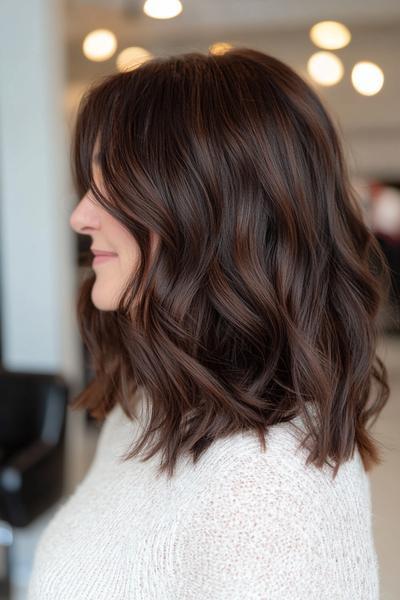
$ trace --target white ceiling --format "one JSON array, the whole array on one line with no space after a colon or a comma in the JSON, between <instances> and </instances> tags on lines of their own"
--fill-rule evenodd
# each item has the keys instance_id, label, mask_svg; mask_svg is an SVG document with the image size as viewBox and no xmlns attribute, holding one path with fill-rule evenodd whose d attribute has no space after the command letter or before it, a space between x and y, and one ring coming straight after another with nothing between
<instances>
[{"instance_id":1,"label":"white ceiling","mask_svg":"<svg viewBox=\"0 0 400 600\"><path fill-rule=\"evenodd\" d=\"M118 50L130 45L141 45L158 55L190 51L207 51L208 45L215 41L229 41L236 45L247 45L276 56L294 68L317 89L346 137L350 159L358 171L400 179L400 0L335 0L334 6L330 1L292 0L183 0L184 12L174 19L158 20L147 17L142 11L142 0L68 0L66 6L65 33L68 52L68 88L67 101L72 113L82 90L90 81L115 70L114 58L102 63L93 63L83 56L81 46L84 36L94 28L107 27L113 30L118 40ZM326 19L340 20L348 26L352 33L352 40L348 47L337 51L345 66L345 77L337 86L326 88L316 86L308 79L306 68L308 57L318 49L309 40L308 31L315 22ZM350 82L350 69L358 60L372 60L380 65L385 75L385 83L380 93L372 97L364 97L355 92Z\"/></svg>"},{"instance_id":2,"label":"white ceiling","mask_svg":"<svg viewBox=\"0 0 400 600\"><path fill-rule=\"evenodd\" d=\"M349 25L360 24L368 24L380 22L390 22L394 19L400 19L400 0L335 0L334 3L328 0L182 0L184 11L176 18L169 20L167 27L171 30L179 30L183 27L249 27L262 25L266 28L289 28L303 26L313 21L325 19L345 20ZM131 15L142 15L143 0L68 0L68 6L71 11L76 10L80 11L85 9L102 11L117 12L126 16ZM154 20L143 14L142 24L156 22L161 29L165 29L165 22Z\"/></svg>"}]
</instances>

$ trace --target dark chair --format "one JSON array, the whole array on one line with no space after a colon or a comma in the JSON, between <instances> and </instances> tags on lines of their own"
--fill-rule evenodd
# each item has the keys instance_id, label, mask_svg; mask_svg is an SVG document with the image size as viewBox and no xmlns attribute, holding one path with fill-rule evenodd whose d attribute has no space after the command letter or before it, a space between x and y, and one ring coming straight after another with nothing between
<instances>
[{"instance_id":1,"label":"dark chair","mask_svg":"<svg viewBox=\"0 0 400 600\"><path fill-rule=\"evenodd\" d=\"M25 527L60 499L63 494L66 419L69 391L66 382L60 375L35 373L13 372L0 369L0 518L2 522L2 535L6 534L11 539L12 527ZM6 568L6 575L0 583L0 598L9 598L9 572ZM2 545L2 563L9 567L9 548Z\"/></svg>"}]
</instances>

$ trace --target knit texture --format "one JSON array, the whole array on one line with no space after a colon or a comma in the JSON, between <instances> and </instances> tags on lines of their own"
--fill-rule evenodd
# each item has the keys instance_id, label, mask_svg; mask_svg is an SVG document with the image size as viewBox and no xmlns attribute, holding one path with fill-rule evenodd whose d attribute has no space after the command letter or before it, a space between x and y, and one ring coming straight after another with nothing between
<instances>
[{"instance_id":1,"label":"knit texture","mask_svg":"<svg viewBox=\"0 0 400 600\"><path fill-rule=\"evenodd\" d=\"M28 600L379 600L378 562L372 532L370 484L357 451L351 460L342 465L334 481L328 466L320 470L311 465L305 466L307 451L299 449L299 435L289 422L274 425L266 435L267 451L263 453L255 433L243 432L215 442L193 467L189 458L180 459L172 481L156 474L159 454L144 463L137 458L124 463L121 459L139 433L148 417L146 397L140 387L137 393L138 421L130 421L118 404L109 413L100 431L94 458L85 478L65 500L42 533L35 551L33 568L29 583Z\"/></svg>"}]
</instances>

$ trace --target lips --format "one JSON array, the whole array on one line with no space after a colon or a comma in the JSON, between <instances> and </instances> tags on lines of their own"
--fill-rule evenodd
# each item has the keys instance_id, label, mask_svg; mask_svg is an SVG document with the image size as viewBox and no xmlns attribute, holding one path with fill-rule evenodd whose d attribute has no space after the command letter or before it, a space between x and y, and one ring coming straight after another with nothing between
<instances>
[{"instance_id":1,"label":"lips","mask_svg":"<svg viewBox=\"0 0 400 600\"><path fill-rule=\"evenodd\" d=\"M117 254L116 253L99 250L96 250L92 249L91 252L96 256L117 256Z\"/></svg>"}]
</instances>

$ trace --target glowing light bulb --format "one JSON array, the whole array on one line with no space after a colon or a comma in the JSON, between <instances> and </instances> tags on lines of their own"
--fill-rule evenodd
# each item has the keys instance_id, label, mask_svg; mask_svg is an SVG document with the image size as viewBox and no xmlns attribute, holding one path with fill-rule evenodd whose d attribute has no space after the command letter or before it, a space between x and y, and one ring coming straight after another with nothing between
<instances>
[{"instance_id":1,"label":"glowing light bulb","mask_svg":"<svg viewBox=\"0 0 400 600\"><path fill-rule=\"evenodd\" d=\"M344 68L342 62L336 55L330 52L321 51L312 55L308 61L307 66L307 71L314 81L324 86L331 86L336 84L343 78Z\"/></svg>"},{"instance_id":2,"label":"glowing light bulb","mask_svg":"<svg viewBox=\"0 0 400 600\"><path fill-rule=\"evenodd\" d=\"M351 34L348 28L340 22L334 21L322 21L317 23L311 28L309 33L311 41L317 46L326 49L339 49L349 45L351 38Z\"/></svg>"},{"instance_id":3,"label":"glowing light bulb","mask_svg":"<svg viewBox=\"0 0 400 600\"><path fill-rule=\"evenodd\" d=\"M108 59L115 53L117 46L117 42L116 37L112 31L105 29L98 29L89 33L84 39L82 47L84 55L90 60L95 61L103 61Z\"/></svg>"},{"instance_id":4,"label":"glowing light bulb","mask_svg":"<svg viewBox=\"0 0 400 600\"><path fill-rule=\"evenodd\" d=\"M127 47L119 53L117 57L116 62L117 67L120 72L134 69L144 62L153 57L153 55L145 49L141 47Z\"/></svg>"},{"instance_id":5,"label":"glowing light bulb","mask_svg":"<svg viewBox=\"0 0 400 600\"><path fill-rule=\"evenodd\" d=\"M384 75L382 69L374 63L367 61L362 61L355 64L352 70L351 77L352 83L357 92L363 95L370 96L374 95L380 91L384 82Z\"/></svg>"},{"instance_id":6,"label":"glowing light bulb","mask_svg":"<svg viewBox=\"0 0 400 600\"><path fill-rule=\"evenodd\" d=\"M147 16L158 19L167 19L172 18L178 15L182 12L183 8L182 3L178 0L146 0L143 6L143 11Z\"/></svg>"},{"instance_id":7,"label":"glowing light bulb","mask_svg":"<svg viewBox=\"0 0 400 600\"><path fill-rule=\"evenodd\" d=\"M233 47L230 43L224 42L217 42L209 46L209 52L212 54L217 55L221 55Z\"/></svg>"}]
</instances>

